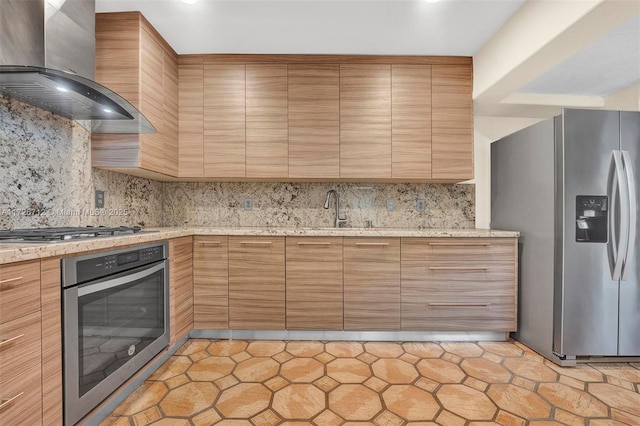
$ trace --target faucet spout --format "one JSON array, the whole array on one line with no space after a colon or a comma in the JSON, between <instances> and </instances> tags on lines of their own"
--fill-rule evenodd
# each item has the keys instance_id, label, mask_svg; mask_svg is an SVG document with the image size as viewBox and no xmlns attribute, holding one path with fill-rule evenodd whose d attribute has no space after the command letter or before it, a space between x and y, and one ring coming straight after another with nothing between
<instances>
[{"instance_id":1,"label":"faucet spout","mask_svg":"<svg viewBox=\"0 0 640 426\"><path fill-rule=\"evenodd\" d=\"M324 210L329 208L330 199L332 194L334 195L336 201L335 203L336 207L335 212L335 221L334 225L337 229L346 225L346 219L340 217L340 206L339 195L337 191L332 189L327 192L327 194L324 205Z\"/></svg>"}]
</instances>

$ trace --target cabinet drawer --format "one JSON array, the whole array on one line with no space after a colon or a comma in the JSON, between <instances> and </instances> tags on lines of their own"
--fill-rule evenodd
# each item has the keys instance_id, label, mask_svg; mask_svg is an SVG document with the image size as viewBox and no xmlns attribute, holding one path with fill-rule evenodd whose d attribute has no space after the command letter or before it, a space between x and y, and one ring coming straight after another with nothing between
<instances>
[{"instance_id":1,"label":"cabinet drawer","mask_svg":"<svg viewBox=\"0 0 640 426\"><path fill-rule=\"evenodd\" d=\"M0 382L0 425L38 425L42 424L42 406L41 383L41 366L37 365L20 375L6 381Z\"/></svg>"},{"instance_id":2,"label":"cabinet drawer","mask_svg":"<svg viewBox=\"0 0 640 426\"><path fill-rule=\"evenodd\" d=\"M507 264L514 265L516 245L514 238L402 238L402 261L420 261L441 262L454 261L460 263L470 261L477 261Z\"/></svg>"},{"instance_id":3,"label":"cabinet drawer","mask_svg":"<svg viewBox=\"0 0 640 426\"><path fill-rule=\"evenodd\" d=\"M436 283L445 287L454 283L467 283L470 287L476 283L490 283L496 281L508 281L515 282L515 269L513 264L498 263L489 261L437 262L424 261L426 262L407 261L402 263L402 277L403 281L424 281L432 284Z\"/></svg>"},{"instance_id":4,"label":"cabinet drawer","mask_svg":"<svg viewBox=\"0 0 640 426\"><path fill-rule=\"evenodd\" d=\"M28 315L20 317L7 323L0 324L0 383L23 373L29 368L40 365L41 355L41 315L39 311Z\"/></svg>"},{"instance_id":5,"label":"cabinet drawer","mask_svg":"<svg viewBox=\"0 0 640 426\"><path fill-rule=\"evenodd\" d=\"M515 305L512 298L504 297L487 299L483 298L432 298L420 299L416 297L410 300L403 300L402 309L402 330L450 331L516 331L516 316Z\"/></svg>"},{"instance_id":6,"label":"cabinet drawer","mask_svg":"<svg viewBox=\"0 0 640 426\"><path fill-rule=\"evenodd\" d=\"M37 260L0 266L0 324L28 314L40 310L40 262Z\"/></svg>"}]
</instances>

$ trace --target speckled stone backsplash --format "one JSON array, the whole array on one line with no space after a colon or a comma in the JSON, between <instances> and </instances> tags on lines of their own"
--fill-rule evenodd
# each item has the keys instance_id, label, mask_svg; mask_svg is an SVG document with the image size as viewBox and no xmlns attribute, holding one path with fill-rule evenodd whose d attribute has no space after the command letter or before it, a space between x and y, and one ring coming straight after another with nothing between
<instances>
[{"instance_id":1,"label":"speckled stone backsplash","mask_svg":"<svg viewBox=\"0 0 640 426\"><path fill-rule=\"evenodd\" d=\"M335 207L333 196L328 210L323 208L327 190L336 189L340 195L341 215L347 219L347 226L363 227L366 221L371 221L374 227L457 228L475 228L475 185L405 184L265 183L165 183L163 222L165 226L286 226L319 227L333 226ZM425 199L426 208L423 213L416 210L416 199ZM251 211L244 210L244 203L249 197L253 206ZM393 200L395 211L387 212L387 200Z\"/></svg>"},{"instance_id":2,"label":"speckled stone backsplash","mask_svg":"<svg viewBox=\"0 0 640 426\"><path fill-rule=\"evenodd\" d=\"M130 225L161 226L161 220L163 187L162 183L110 172L92 169L90 163L90 132L83 127L86 123L69 120L15 100L0 96L0 228L21 228L45 226ZM94 209L94 193L95 189L106 190L105 209Z\"/></svg>"}]
</instances>

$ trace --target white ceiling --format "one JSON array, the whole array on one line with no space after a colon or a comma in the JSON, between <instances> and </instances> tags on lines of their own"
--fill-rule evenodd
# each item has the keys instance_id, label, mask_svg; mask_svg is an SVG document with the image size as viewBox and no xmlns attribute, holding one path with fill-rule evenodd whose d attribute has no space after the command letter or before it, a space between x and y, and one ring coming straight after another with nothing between
<instances>
[{"instance_id":1,"label":"white ceiling","mask_svg":"<svg viewBox=\"0 0 640 426\"><path fill-rule=\"evenodd\" d=\"M203 0L191 6L176 0L96 0L96 12L128 11L139 10L179 54L211 53L354 54L432 55L473 56L514 13L525 0L443 0L437 3L429 3L423 0Z\"/></svg>"}]
</instances>

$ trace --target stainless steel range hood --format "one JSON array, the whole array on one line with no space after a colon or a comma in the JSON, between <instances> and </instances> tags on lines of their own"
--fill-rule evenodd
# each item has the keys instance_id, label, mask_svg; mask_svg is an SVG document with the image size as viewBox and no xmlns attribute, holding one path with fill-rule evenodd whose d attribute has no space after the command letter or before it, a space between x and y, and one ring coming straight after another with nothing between
<instances>
[{"instance_id":1,"label":"stainless steel range hood","mask_svg":"<svg viewBox=\"0 0 640 426\"><path fill-rule=\"evenodd\" d=\"M155 128L133 105L113 91L93 81L95 64L95 0L0 0L0 92L9 96L65 117L77 120L91 120L93 133L155 133Z\"/></svg>"}]
</instances>

